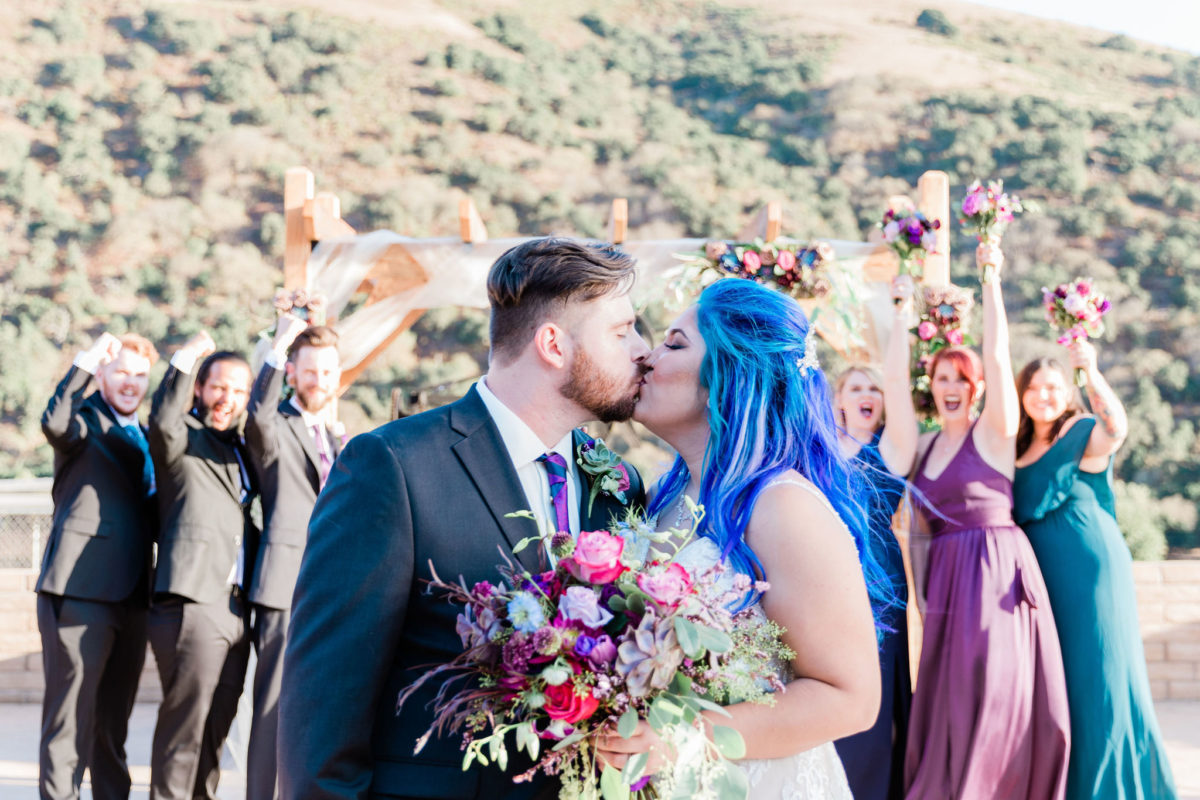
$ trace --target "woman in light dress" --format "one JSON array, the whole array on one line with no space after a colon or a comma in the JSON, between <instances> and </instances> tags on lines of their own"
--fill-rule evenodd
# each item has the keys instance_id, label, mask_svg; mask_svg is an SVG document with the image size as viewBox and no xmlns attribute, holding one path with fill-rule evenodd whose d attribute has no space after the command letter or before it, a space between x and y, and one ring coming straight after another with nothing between
<instances>
[{"instance_id":1,"label":"woman in light dress","mask_svg":"<svg viewBox=\"0 0 1200 800\"><path fill-rule=\"evenodd\" d=\"M737 572L770 582L768 592L745 601L785 629L784 641L797 655L780 671L789 684L773 705L736 703L718 723L737 728L747 747L741 766L749 779L751 797L796 800L850 800L851 793L832 741L865 729L874 722L880 703L880 676L872 598L886 607L887 577L869 540L868 502L874 490L840 453L827 382L816 364L808 320L794 300L748 281L730 279L713 284L667 331L664 342L650 354L635 418L678 450L676 462L658 482L650 509L664 530L689 521L687 498L705 507L701 537L688 545L680 556L702 568L723 559ZM609 738L601 755L618 768L634 753L650 751L649 773L668 765L670 754L644 721L631 739Z\"/></svg>"}]
</instances>

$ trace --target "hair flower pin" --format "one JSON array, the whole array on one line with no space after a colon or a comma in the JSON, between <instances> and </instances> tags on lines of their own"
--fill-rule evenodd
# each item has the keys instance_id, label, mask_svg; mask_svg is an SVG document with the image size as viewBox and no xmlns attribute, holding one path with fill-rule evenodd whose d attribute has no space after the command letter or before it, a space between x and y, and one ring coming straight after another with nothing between
<instances>
[{"instance_id":1,"label":"hair flower pin","mask_svg":"<svg viewBox=\"0 0 1200 800\"><path fill-rule=\"evenodd\" d=\"M820 368L819 360L817 355L816 346L816 336L814 326L810 325L804 341L804 353L796 362L798 368L802 376L807 376L809 372Z\"/></svg>"}]
</instances>

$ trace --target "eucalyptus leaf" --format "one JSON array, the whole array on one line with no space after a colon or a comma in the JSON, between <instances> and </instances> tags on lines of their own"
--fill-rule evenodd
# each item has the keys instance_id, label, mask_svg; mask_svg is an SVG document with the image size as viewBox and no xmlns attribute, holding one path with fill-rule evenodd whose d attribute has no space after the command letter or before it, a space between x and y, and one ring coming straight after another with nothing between
<instances>
[{"instance_id":1,"label":"eucalyptus leaf","mask_svg":"<svg viewBox=\"0 0 1200 800\"><path fill-rule=\"evenodd\" d=\"M698 626L700 639L703 645L709 650L715 653L724 653L729 651L733 646L731 638L725 633L714 628L703 626Z\"/></svg>"},{"instance_id":2,"label":"eucalyptus leaf","mask_svg":"<svg viewBox=\"0 0 1200 800\"><path fill-rule=\"evenodd\" d=\"M627 762L621 774L623 783L627 786L631 786L643 777L644 772L648 762L649 754L645 752L632 756Z\"/></svg>"},{"instance_id":3,"label":"eucalyptus leaf","mask_svg":"<svg viewBox=\"0 0 1200 800\"><path fill-rule=\"evenodd\" d=\"M622 714L619 719L617 729L618 733L622 738L627 739L633 736L636 730L639 719L637 711L631 708Z\"/></svg>"},{"instance_id":4,"label":"eucalyptus leaf","mask_svg":"<svg viewBox=\"0 0 1200 800\"><path fill-rule=\"evenodd\" d=\"M696 659L702 657L704 650L700 633L702 629L689 619L682 617L676 617L674 621L674 629L681 648L689 658Z\"/></svg>"},{"instance_id":5,"label":"eucalyptus leaf","mask_svg":"<svg viewBox=\"0 0 1200 800\"><path fill-rule=\"evenodd\" d=\"M749 784L747 776L737 765L730 763L724 763L722 772L713 779L713 787L721 800L749 800Z\"/></svg>"},{"instance_id":6,"label":"eucalyptus leaf","mask_svg":"<svg viewBox=\"0 0 1200 800\"><path fill-rule=\"evenodd\" d=\"M554 751L558 751L570 746L583 739L585 734L578 732L572 734L557 742L553 748Z\"/></svg>"},{"instance_id":7,"label":"eucalyptus leaf","mask_svg":"<svg viewBox=\"0 0 1200 800\"><path fill-rule=\"evenodd\" d=\"M602 770L600 784L601 792L604 800L628 800L630 794L628 786L622 780L621 772L606 764Z\"/></svg>"},{"instance_id":8,"label":"eucalyptus leaf","mask_svg":"<svg viewBox=\"0 0 1200 800\"><path fill-rule=\"evenodd\" d=\"M722 756L727 759L739 759L744 757L746 752L745 744L739 732L728 726L715 725L712 731L712 741Z\"/></svg>"}]
</instances>

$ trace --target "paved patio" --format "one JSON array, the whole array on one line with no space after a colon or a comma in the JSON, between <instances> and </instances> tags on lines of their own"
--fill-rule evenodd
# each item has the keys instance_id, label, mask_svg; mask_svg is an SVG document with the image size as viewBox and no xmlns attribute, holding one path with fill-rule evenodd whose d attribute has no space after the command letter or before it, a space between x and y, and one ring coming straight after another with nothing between
<instances>
[{"instance_id":1,"label":"paved patio","mask_svg":"<svg viewBox=\"0 0 1200 800\"><path fill-rule=\"evenodd\" d=\"M0 704L0 798L7 800L37 800L37 749L41 707L33 704ZM1200 800L1200 702L1176 701L1159 701L1156 708L1163 729L1179 792L1179 800ZM132 764L134 786L131 797L139 800L148 797L149 753L156 712L156 705L141 703L136 706L131 721L127 750ZM247 716L242 713L230 738L234 748L226 748L225 767L218 793L220 800L242 800L245 795L243 778L238 765L240 760L232 752L245 738L245 726L240 724ZM85 787L83 799L90 800L92 793Z\"/></svg>"}]
</instances>

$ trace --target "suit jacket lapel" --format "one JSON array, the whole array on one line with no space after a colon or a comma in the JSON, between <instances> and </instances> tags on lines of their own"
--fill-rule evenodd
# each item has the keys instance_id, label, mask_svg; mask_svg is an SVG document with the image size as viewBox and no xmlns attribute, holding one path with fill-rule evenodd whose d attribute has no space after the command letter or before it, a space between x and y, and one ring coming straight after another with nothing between
<instances>
[{"instance_id":1,"label":"suit jacket lapel","mask_svg":"<svg viewBox=\"0 0 1200 800\"><path fill-rule=\"evenodd\" d=\"M531 520L505 517L509 513L527 509L529 504L498 431L478 393L472 388L465 397L456 402L450 409L450 427L464 436L451 448L470 476L511 549L523 539L538 533L536 524ZM533 573L539 570L539 547L530 545L516 555L517 560Z\"/></svg>"},{"instance_id":2,"label":"suit jacket lapel","mask_svg":"<svg viewBox=\"0 0 1200 800\"><path fill-rule=\"evenodd\" d=\"M290 403L280 405L279 410L283 414L287 426L297 438L304 453L313 469L308 472L310 478L314 479L314 489L319 489L320 461L320 456L311 432L304 423L303 419Z\"/></svg>"}]
</instances>

